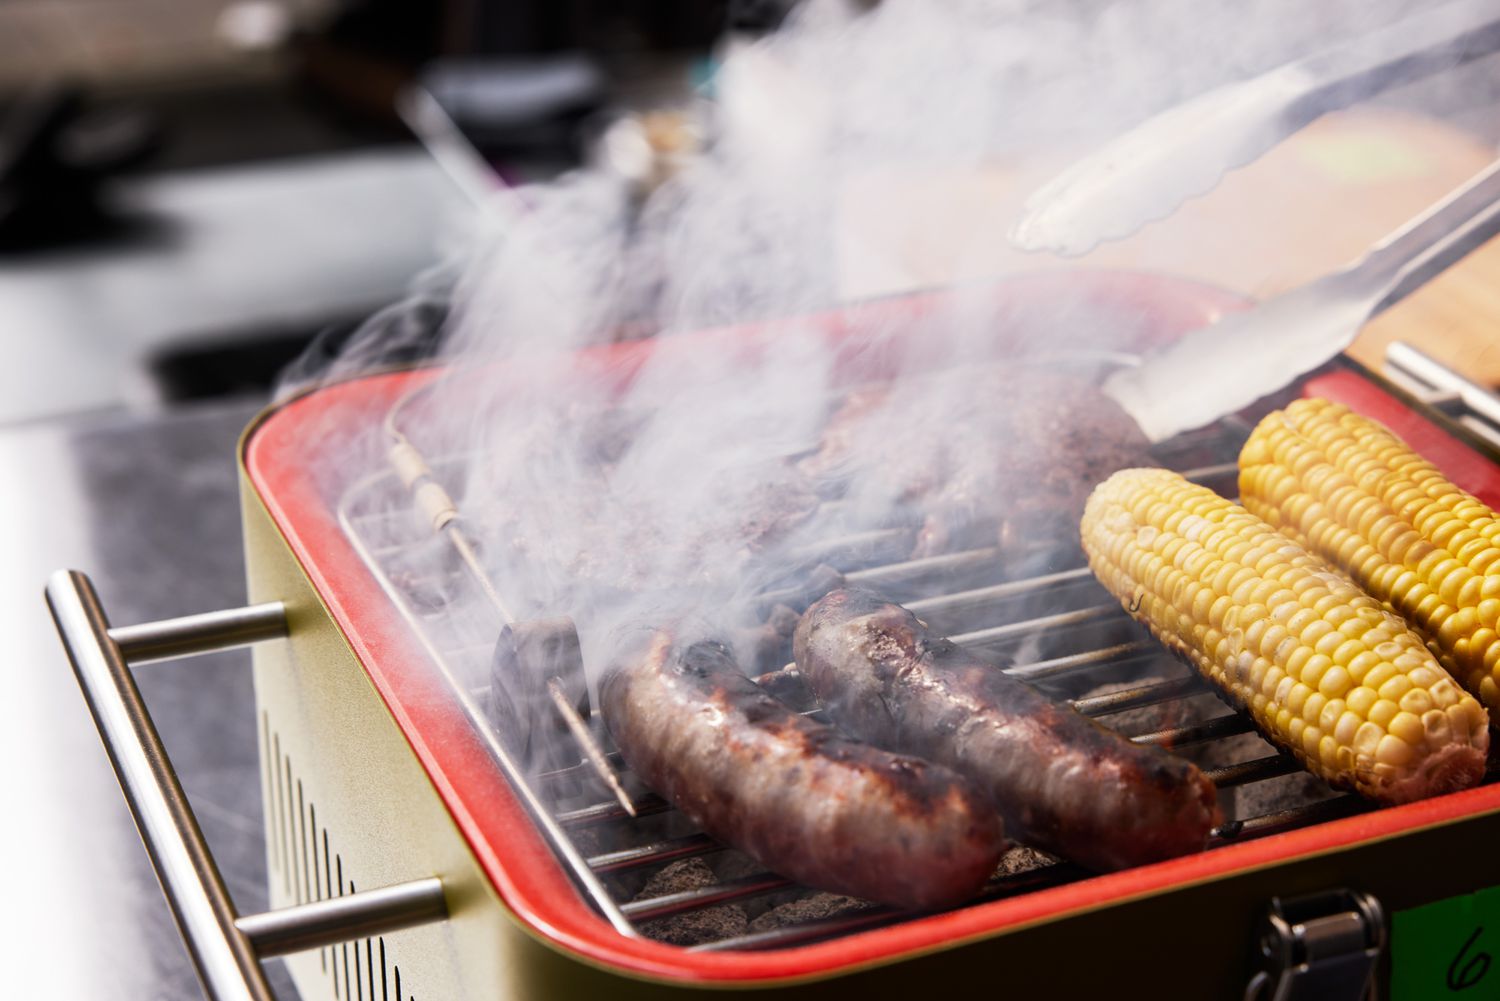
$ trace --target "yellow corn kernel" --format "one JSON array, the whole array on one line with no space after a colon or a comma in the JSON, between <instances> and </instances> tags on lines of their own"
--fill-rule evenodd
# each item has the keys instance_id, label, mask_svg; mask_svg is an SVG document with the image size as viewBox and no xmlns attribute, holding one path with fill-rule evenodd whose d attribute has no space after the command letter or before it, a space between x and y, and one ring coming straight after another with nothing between
<instances>
[{"instance_id":1,"label":"yellow corn kernel","mask_svg":"<svg viewBox=\"0 0 1500 1001\"><path fill-rule=\"evenodd\" d=\"M1317 557L1245 509L1164 469L1131 469L1114 474L1094 491L1085 509L1080 533L1095 576L1163 642L1206 676L1231 703L1248 711L1266 736L1328 781L1384 802L1400 802L1473 784L1482 777L1488 741L1487 716L1479 702L1456 686L1417 636L1398 618ZM1171 587L1208 590L1173 606ZM1192 532L1191 545L1176 545L1176 532ZM1346 505L1372 517L1356 497ZM1345 474L1342 485L1347 494L1352 480Z\"/></svg>"},{"instance_id":2,"label":"yellow corn kernel","mask_svg":"<svg viewBox=\"0 0 1500 1001\"><path fill-rule=\"evenodd\" d=\"M1487 707L1500 708L1500 518L1479 500L1457 487L1383 426L1330 401L1307 398L1269 415L1257 426L1240 455L1240 491L1244 506L1349 574L1363 589L1411 622L1443 666Z\"/></svg>"}]
</instances>

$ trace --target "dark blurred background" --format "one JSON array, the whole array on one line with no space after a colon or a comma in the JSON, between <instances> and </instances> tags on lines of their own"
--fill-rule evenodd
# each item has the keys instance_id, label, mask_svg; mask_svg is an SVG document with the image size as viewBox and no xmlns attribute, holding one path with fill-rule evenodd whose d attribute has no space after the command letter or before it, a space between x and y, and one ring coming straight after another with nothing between
<instances>
[{"instance_id":1,"label":"dark blurred background","mask_svg":"<svg viewBox=\"0 0 1500 1001\"><path fill-rule=\"evenodd\" d=\"M0 377L0 422L266 390L280 368L320 333L329 345L378 307L400 297L416 275L439 259L445 235L490 185L547 176L577 163L610 122L634 111L679 105L703 82L714 48L728 32L757 33L775 26L786 13L779 0L569 0L558 2L353 0L8 0L0 5L0 323L14 362Z\"/></svg>"},{"instance_id":2,"label":"dark blurred background","mask_svg":"<svg viewBox=\"0 0 1500 1001\"><path fill-rule=\"evenodd\" d=\"M314 343L327 354L370 313L402 297L415 278L438 262L479 198L499 187L550 176L601 154L648 186L669 158L704 139L696 116L725 46L776 29L794 0L7 0L0 3L0 320L11 364L0 368L0 424L71 413L145 408L205 397L264 394L284 365ZM1155 37L1184 87L1207 86L1328 44L1332 26L1353 21L1369 26L1440 0L1345 0L1311 7L1288 0L1255 0L1242 22L1275 27L1279 45L1230 47L1231 61L1193 53L1226 51L1224 38L1200 46L1197 16L1161 0L974 0L1039 18L1096 19L1161 11L1176 28L1173 38ZM1392 91L1382 102L1444 119L1481 144L1500 141L1495 60L1489 58L1426 85ZM1266 254L1246 254L1248 266L1199 276L1259 295L1337 263L1369 237L1363 230L1308 263L1266 280ZM874 201L899 226L904 205L927 221L938 217L921 200L954 185L911 175ZM956 277L941 251L973 236L937 234L926 258L908 266L907 285ZM970 257L988 274L1036 265L998 247ZM1185 262L1131 251L1130 258L1098 263L1182 270ZM1398 124L1376 136L1412 151L1431 144ZM1262 203L1304 216L1281 188L1261 185ZM840 284L849 295L888 291L856 275ZM854 12L874 8L876 0L827 0ZM974 204L1014 212L1014 202L984 195ZM1373 157L1356 137L1337 156ZM867 240L856 209L850 241Z\"/></svg>"}]
</instances>

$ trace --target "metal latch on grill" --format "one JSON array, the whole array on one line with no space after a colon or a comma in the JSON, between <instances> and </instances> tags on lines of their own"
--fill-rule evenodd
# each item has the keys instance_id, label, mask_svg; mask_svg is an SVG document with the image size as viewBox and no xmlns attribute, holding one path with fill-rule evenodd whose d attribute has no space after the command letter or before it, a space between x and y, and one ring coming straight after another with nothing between
<instances>
[{"instance_id":1,"label":"metal latch on grill","mask_svg":"<svg viewBox=\"0 0 1500 1001\"><path fill-rule=\"evenodd\" d=\"M1294 898L1272 897L1258 940L1258 969L1245 991L1245 1001L1362 1001L1373 996L1373 976L1376 962L1386 942L1385 921L1381 906L1373 896L1342 888Z\"/></svg>"}]
</instances>

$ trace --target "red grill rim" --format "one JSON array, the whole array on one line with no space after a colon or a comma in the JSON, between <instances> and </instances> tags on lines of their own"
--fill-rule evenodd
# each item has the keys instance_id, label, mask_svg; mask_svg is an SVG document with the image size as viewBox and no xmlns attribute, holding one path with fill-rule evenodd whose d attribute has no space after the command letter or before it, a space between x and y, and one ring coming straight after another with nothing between
<instances>
[{"instance_id":1,"label":"red grill rim","mask_svg":"<svg viewBox=\"0 0 1500 1001\"><path fill-rule=\"evenodd\" d=\"M444 686L426 672L400 669L428 656L339 526L334 509L343 485L326 482L309 449L333 445L333 436L348 435L350 442L377 422L400 395L439 375L439 369L425 369L366 377L324 388L267 413L244 435L242 455L247 478L368 675L500 897L531 933L588 961L642 977L671 981L764 984L823 977L930 952L1131 900L1500 810L1500 784L1303 828L1207 852L806 945L765 952L697 952L618 934L582 897L463 715L442 710ZM1167 337L1213 320L1220 312L1244 306L1237 297L1205 285L1164 276L1076 272L1027 276L995 286L1010 295L1056 295L1061 289L1150 314ZM1463 486L1493 505L1500 503L1500 469L1350 368L1329 370L1307 381L1304 394L1329 396L1387 424ZM870 303L796 321L801 331L812 325L837 339L857 331L863 318L878 315L882 322L920 315L938 304L943 293L926 293ZM663 341L589 348L585 359L624 376ZM739 340L779 335L775 324L706 332L673 339L672 349L694 350L708 338Z\"/></svg>"}]
</instances>

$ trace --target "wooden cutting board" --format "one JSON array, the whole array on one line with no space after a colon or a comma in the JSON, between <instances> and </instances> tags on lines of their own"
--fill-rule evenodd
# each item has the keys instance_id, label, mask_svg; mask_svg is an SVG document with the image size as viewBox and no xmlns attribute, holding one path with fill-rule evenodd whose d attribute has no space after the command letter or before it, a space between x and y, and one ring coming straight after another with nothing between
<instances>
[{"instance_id":1,"label":"wooden cutting board","mask_svg":"<svg viewBox=\"0 0 1500 1001\"><path fill-rule=\"evenodd\" d=\"M1442 123L1393 110L1366 108L1325 116L1254 163L1229 174L1210 194L1186 203L1170 217L1075 261L1018 252L1005 237L1026 195L1073 158L1064 154L964 171L913 165L868 172L849 184L840 199L840 289L846 297L859 297L1027 270L1075 266L1133 268L1182 274L1259 297L1289 289L1360 257L1368 247L1489 164L1496 153L1477 139ZM1481 383L1500 384L1500 240L1496 238L1368 325L1349 352L1378 371L1387 342L1404 339Z\"/></svg>"}]
</instances>

